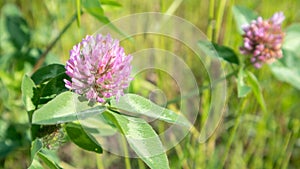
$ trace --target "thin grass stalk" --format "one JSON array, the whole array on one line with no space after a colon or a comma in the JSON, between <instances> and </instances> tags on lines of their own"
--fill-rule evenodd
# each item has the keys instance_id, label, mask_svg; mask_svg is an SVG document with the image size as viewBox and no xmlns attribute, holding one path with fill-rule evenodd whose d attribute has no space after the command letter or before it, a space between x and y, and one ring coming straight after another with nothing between
<instances>
[{"instance_id":1,"label":"thin grass stalk","mask_svg":"<svg viewBox=\"0 0 300 169\"><path fill-rule=\"evenodd\" d=\"M216 23L216 27L214 35L213 41L217 43L219 39L220 35L220 31L222 26L223 17L224 13L227 0L220 0L219 7L217 13Z\"/></svg>"},{"instance_id":2,"label":"thin grass stalk","mask_svg":"<svg viewBox=\"0 0 300 169\"><path fill-rule=\"evenodd\" d=\"M288 167L290 160L291 156L294 149L294 147L300 135L300 122L299 120L295 120L292 126L292 132L291 137L286 143L286 150L284 154L285 154L285 158L282 163L281 166L282 169L286 169L290 167Z\"/></svg>"},{"instance_id":3,"label":"thin grass stalk","mask_svg":"<svg viewBox=\"0 0 300 169\"><path fill-rule=\"evenodd\" d=\"M138 163L139 169L146 169L144 162L140 159L138 159Z\"/></svg>"},{"instance_id":4,"label":"thin grass stalk","mask_svg":"<svg viewBox=\"0 0 300 169\"><path fill-rule=\"evenodd\" d=\"M233 128L230 133L230 135L228 141L226 145L224 154L222 159L221 160L221 166L220 164L219 168L223 168L227 160L229 153L231 147L234 139L236 135L238 126L240 122L241 116L244 108L247 101L246 99L243 99L239 104L238 106L237 115Z\"/></svg>"},{"instance_id":5,"label":"thin grass stalk","mask_svg":"<svg viewBox=\"0 0 300 169\"><path fill-rule=\"evenodd\" d=\"M209 18L208 23L207 34L206 32L208 39L208 40L212 41L213 40L214 20L214 10L215 0L210 0L209 3Z\"/></svg>"},{"instance_id":6,"label":"thin grass stalk","mask_svg":"<svg viewBox=\"0 0 300 169\"><path fill-rule=\"evenodd\" d=\"M131 169L131 166L130 161L128 148L126 139L124 135L120 138L122 138L122 145L124 149L124 153L125 167L127 169Z\"/></svg>"},{"instance_id":7,"label":"thin grass stalk","mask_svg":"<svg viewBox=\"0 0 300 169\"><path fill-rule=\"evenodd\" d=\"M234 1L236 0L229 0L228 14L227 14L225 31L227 32L224 37L223 42L224 45L229 46L230 44L230 40L232 37L232 33L231 35L233 22L232 8L235 2Z\"/></svg>"},{"instance_id":8,"label":"thin grass stalk","mask_svg":"<svg viewBox=\"0 0 300 169\"><path fill-rule=\"evenodd\" d=\"M190 168L185 157L184 158L184 153L182 148L180 144L178 144L175 146L175 150L178 157L181 162L182 166L180 166L184 169L190 169ZM171 139L175 141L176 138L175 138L173 134L171 137Z\"/></svg>"},{"instance_id":9,"label":"thin grass stalk","mask_svg":"<svg viewBox=\"0 0 300 169\"><path fill-rule=\"evenodd\" d=\"M103 158L102 160L103 154L96 154L96 159L97 169L104 169L103 162Z\"/></svg>"}]
</instances>

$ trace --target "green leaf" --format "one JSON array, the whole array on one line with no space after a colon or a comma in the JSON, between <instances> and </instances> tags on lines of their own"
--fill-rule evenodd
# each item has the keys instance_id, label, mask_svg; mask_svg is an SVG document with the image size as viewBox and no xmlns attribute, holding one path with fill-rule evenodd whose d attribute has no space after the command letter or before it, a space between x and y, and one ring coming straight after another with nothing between
<instances>
[{"instance_id":1,"label":"green leaf","mask_svg":"<svg viewBox=\"0 0 300 169\"><path fill-rule=\"evenodd\" d=\"M128 37L128 35L127 35L117 28L114 24L110 22L109 18L105 16L104 11L99 0L83 0L82 3L82 5L86 12L87 12L93 16L101 22L105 24L112 29L121 35L125 37ZM104 3L105 5L118 6L118 3L113 1L104 1ZM132 38L129 38L130 41L132 41Z\"/></svg>"},{"instance_id":2,"label":"green leaf","mask_svg":"<svg viewBox=\"0 0 300 169\"><path fill-rule=\"evenodd\" d=\"M22 99L25 106L25 108L28 112L34 110L35 108L35 106L33 102L32 103L32 99L34 95L34 91L35 85L33 81L32 82L31 78L26 75L24 75L22 82L21 88L22 92Z\"/></svg>"},{"instance_id":3,"label":"green leaf","mask_svg":"<svg viewBox=\"0 0 300 169\"><path fill-rule=\"evenodd\" d=\"M155 169L166 169L170 168L168 162L167 156L158 135L155 132L151 126L144 120L140 118L131 117L124 115L120 115L110 111L104 114L109 115L115 124L126 138L130 146L135 152L150 168Z\"/></svg>"},{"instance_id":4,"label":"green leaf","mask_svg":"<svg viewBox=\"0 0 300 169\"><path fill-rule=\"evenodd\" d=\"M103 8L102 10L101 4L99 0L83 0L82 3L83 7L87 10L87 12L93 15L103 15L104 13Z\"/></svg>"},{"instance_id":5,"label":"green leaf","mask_svg":"<svg viewBox=\"0 0 300 169\"><path fill-rule=\"evenodd\" d=\"M35 156L34 160L33 158L31 165L27 168L30 169L44 169L44 168L38 160L38 156Z\"/></svg>"},{"instance_id":6,"label":"green leaf","mask_svg":"<svg viewBox=\"0 0 300 169\"><path fill-rule=\"evenodd\" d=\"M258 102L262 109L266 114L267 111L266 106L263 96L261 88L257 79L254 74L248 71L247 72L247 77L248 83L252 90Z\"/></svg>"},{"instance_id":7,"label":"green leaf","mask_svg":"<svg viewBox=\"0 0 300 169\"><path fill-rule=\"evenodd\" d=\"M257 19L258 15L253 11L245 7L236 5L232 8L233 15L237 26L238 31L242 34L244 33L243 29L242 28L243 25L246 25L251 23L251 21Z\"/></svg>"},{"instance_id":8,"label":"green leaf","mask_svg":"<svg viewBox=\"0 0 300 169\"><path fill-rule=\"evenodd\" d=\"M293 24L287 28L285 32L286 34L285 39L284 37L283 49L285 49L294 52L299 58L300 56L299 52L300 44L300 23L296 23L298 24Z\"/></svg>"},{"instance_id":9,"label":"green leaf","mask_svg":"<svg viewBox=\"0 0 300 169\"><path fill-rule=\"evenodd\" d=\"M32 142L31 153L31 158L32 162L29 168L32 169L38 169L43 168L38 160L38 156L50 169L60 169L62 168L58 165L59 161L58 157L51 151L46 149L43 149L42 146L43 146L41 141L40 139L36 139Z\"/></svg>"},{"instance_id":10,"label":"green leaf","mask_svg":"<svg viewBox=\"0 0 300 169\"><path fill-rule=\"evenodd\" d=\"M105 24L106 24L110 23L110 22L109 18L104 15L98 15L96 16L95 16L99 21ZM120 30L113 25L111 23L111 26L110 24L111 28L115 30L119 33L121 32L119 32Z\"/></svg>"},{"instance_id":11,"label":"green leaf","mask_svg":"<svg viewBox=\"0 0 300 169\"><path fill-rule=\"evenodd\" d=\"M43 145L42 144L42 143L40 139L36 139L32 142L31 149L31 158L32 162L38 152L41 150Z\"/></svg>"},{"instance_id":12,"label":"green leaf","mask_svg":"<svg viewBox=\"0 0 300 169\"><path fill-rule=\"evenodd\" d=\"M51 151L46 149L41 149L39 153L38 151L38 157L51 169L62 169L62 167L60 167L58 163L59 163L57 156Z\"/></svg>"},{"instance_id":13,"label":"green leaf","mask_svg":"<svg viewBox=\"0 0 300 169\"><path fill-rule=\"evenodd\" d=\"M65 72L65 68L64 65L58 64L52 64L41 68L34 73L31 78L35 83L37 85L42 83L52 78L53 78L62 73Z\"/></svg>"},{"instance_id":14,"label":"green leaf","mask_svg":"<svg viewBox=\"0 0 300 169\"><path fill-rule=\"evenodd\" d=\"M67 133L67 134L71 140L73 142L78 146L86 150L91 151L98 153L102 153L102 148L93 136L87 133L80 124L73 123L69 123L64 126Z\"/></svg>"},{"instance_id":15,"label":"green leaf","mask_svg":"<svg viewBox=\"0 0 300 169\"><path fill-rule=\"evenodd\" d=\"M198 45L203 52L207 55L211 57L218 57L217 52L216 54L216 50L215 50L213 45L212 42L203 40L199 40L198 43Z\"/></svg>"},{"instance_id":16,"label":"green leaf","mask_svg":"<svg viewBox=\"0 0 300 169\"><path fill-rule=\"evenodd\" d=\"M86 119L80 121L81 126L83 127L85 131L94 136L101 137L111 136L116 134L117 130L113 123L108 120L103 114L99 114L90 118L86 118Z\"/></svg>"},{"instance_id":17,"label":"green leaf","mask_svg":"<svg viewBox=\"0 0 300 169\"><path fill-rule=\"evenodd\" d=\"M269 64L269 68L270 67L272 72L278 80L289 83L291 85L299 90L300 90L300 69L299 64L300 66L300 57L297 57L296 53L295 53L292 51L287 50L283 50L283 58L280 59L271 64Z\"/></svg>"},{"instance_id":18,"label":"green leaf","mask_svg":"<svg viewBox=\"0 0 300 169\"><path fill-rule=\"evenodd\" d=\"M64 73L62 73L58 75L50 80L49 81L48 83L43 86L39 94L40 94L41 97L51 96L51 95L55 94L57 95L68 90L65 86L64 79L69 79L69 76Z\"/></svg>"},{"instance_id":19,"label":"green leaf","mask_svg":"<svg viewBox=\"0 0 300 169\"><path fill-rule=\"evenodd\" d=\"M102 6L107 5L108 6L121 7L122 6L119 2L110 0L101 0L101 2Z\"/></svg>"},{"instance_id":20,"label":"green leaf","mask_svg":"<svg viewBox=\"0 0 300 169\"><path fill-rule=\"evenodd\" d=\"M219 45L215 43L213 43L213 45L214 47L217 52L218 56L225 60L226 61L230 63L239 64L239 60L237 56L234 51L230 48L228 47Z\"/></svg>"},{"instance_id":21,"label":"green leaf","mask_svg":"<svg viewBox=\"0 0 300 169\"><path fill-rule=\"evenodd\" d=\"M211 57L217 57L222 59L230 63L237 64L239 64L239 60L237 56L234 51L230 48L225 46L218 45L218 44L207 41L200 40L199 42L198 40L198 45L205 54Z\"/></svg>"},{"instance_id":22,"label":"green leaf","mask_svg":"<svg viewBox=\"0 0 300 169\"><path fill-rule=\"evenodd\" d=\"M42 104L45 104L51 100L56 96L61 93L68 91L68 90L65 86L65 84L63 80L66 79L70 80L70 77L64 72L57 75L57 76L52 78L47 82L41 84L36 87L34 91L34 96L32 100L34 105L37 107Z\"/></svg>"},{"instance_id":23,"label":"green leaf","mask_svg":"<svg viewBox=\"0 0 300 169\"><path fill-rule=\"evenodd\" d=\"M106 110L104 106L99 106L91 107L87 101L82 102L78 100L78 95L74 93L70 92L64 92L55 98L44 105L39 109L34 112L32 119L32 123L35 124L42 124L47 125L52 124L56 124L74 121L79 119L86 118L88 117L102 112Z\"/></svg>"},{"instance_id":24,"label":"green leaf","mask_svg":"<svg viewBox=\"0 0 300 169\"><path fill-rule=\"evenodd\" d=\"M238 77L238 97L241 98L246 96L251 90L251 88L250 87L245 85L244 80L244 78L245 74L243 69L242 68L239 70Z\"/></svg>"},{"instance_id":25,"label":"green leaf","mask_svg":"<svg viewBox=\"0 0 300 169\"><path fill-rule=\"evenodd\" d=\"M104 15L104 13L103 9L99 0L83 0L82 3L84 9L90 14L96 18L101 22L106 24L110 22L108 18Z\"/></svg>"},{"instance_id":26,"label":"green leaf","mask_svg":"<svg viewBox=\"0 0 300 169\"><path fill-rule=\"evenodd\" d=\"M168 109L159 106L147 99L138 95L132 94L126 94L120 98L119 101L113 100L111 102L111 106L116 108L120 110L121 111L125 111L132 114L138 115L142 115L156 119L158 119L169 123L173 123L189 127L191 126L191 123L182 115L176 113Z\"/></svg>"},{"instance_id":27,"label":"green leaf","mask_svg":"<svg viewBox=\"0 0 300 169\"><path fill-rule=\"evenodd\" d=\"M10 37L10 39L14 45L18 50L21 50L22 47L29 44L30 40L30 30L26 21L23 17L14 15L6 15L5 19L6 27Z\"/></svg>"}]
</instances>

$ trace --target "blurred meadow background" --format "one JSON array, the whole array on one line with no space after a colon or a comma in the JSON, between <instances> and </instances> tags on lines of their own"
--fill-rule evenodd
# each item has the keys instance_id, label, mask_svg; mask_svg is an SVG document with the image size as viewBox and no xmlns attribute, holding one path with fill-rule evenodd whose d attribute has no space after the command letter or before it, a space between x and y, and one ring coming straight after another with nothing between
<instances>
[{"instance_id":1,"label":"blurred meadow background","mask_svg":"<svg viewBox=\"0 0 300 169\"><path fill-rule=\"evenodd\" d=\"M0 167L9 169L26 168L30 165L30 139L28 118L21 99L21 82L24 74L31 74L39 62L45 65L53 63L65 64L69 57L69 50L87 35L94 34L104 23L85 12L81 15L80 24L76 20L76 1L1 0L0 5L1 12L0 23L1 46L0 54ZM234 169L247 168L285 168L296 169L300 167L300 91L288 84L277 80L272 74L269 66L265 66L261 69L250 68L257 77L261 86L267 109L267 113L262 110L252 92L246 98L238 98L236 80L234 76L227 79L227 87L226 110L222 122L212 136L204 143L198 143L194 138L195 132L189 133L180 143L167 152L171 169L226 168ZM250 1L236 0L160 0L142 1L134 0L112 1L101 1L106 16L112 21L121 17L136 13L149 12L160 12L178 16L189 21L200 29L213 42L231 47L237 51L242 44L242 39L235 24L232 11L234 5L243 6L253 10L264 18L268 18L278 11L282 11L286 17L282 25L284 29L293 23L300 23L300 0L294 0L254 0ZM125 168L125 158L106 152L100 155L82 150L75 145L68 142L64 142L57 146L58 155L64 168L69 169L77 168L92 169L96 168L115 169ZM129 92L138 93L147 97L152 89L159 88L164 91L168 101L177 97L178 93L168 89L172 88L173 83L168 83L167 77L162 73L152 77L148 74L143 75L133 82ZM176 45L170 46L167 38L162 40L153 35L149 35L147 42L142 48L148 47L166 49L170 51L185 51L184 47L180 48ZM201 99L199 115L195 123L195 127L199 132L206 117L205 113L210 103L208 89L200 92ZM193 60L195 56L185 56L184 60L191 68L199 84L209 84L205 71L198 72L199 64ZM135 159L130 159L131 168L148 168L141 160ZM128 53L138 50L135 45L120 42ZM58 36L57 41L46 56L44 62L41 56ZM229 73L233 71L234 67L224 63L224 70ZM175 102L169 102L168 108L176 110L179 104ZM138 44L142 44L145 37L141 36L134 37ZM61 31L69 24L71 25L60 36Z\"/></svg>"}]
</instances>

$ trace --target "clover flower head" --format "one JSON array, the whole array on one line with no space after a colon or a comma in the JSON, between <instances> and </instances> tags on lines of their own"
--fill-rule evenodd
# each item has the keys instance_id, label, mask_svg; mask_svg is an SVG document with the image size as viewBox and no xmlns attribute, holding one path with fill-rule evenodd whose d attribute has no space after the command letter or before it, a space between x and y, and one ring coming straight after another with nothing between
<instances>
[{"instance_id":1,"label":"clover flower head","mask_svg":"<svg viewBox=\"0 0 300 169\"><path fill-rule=\"evenodd\" d=\"M244 42L242 47L240 47L240 52L243 54L248 54L252 55L250 60L254 67L259 68L261 67L263 63L271 63L277 59L282 58L282 51L281 49L285 33L282 31L281 24L285 18L282 12L279 12L274 14L271 18L267 20L263 20L262 17L258 17L257 20L253 20L250 25L243 26L244 35L243 36L243 40Z\"/></svg>"},{"instance_id":2,"label":"clover flower head","mask_svg":"<svg viewBox=\"0 0 300 169\"><path fill-rule=\"evenodd\" d=\"M112 39L110 35L104 36L99 34L94 36L86 36L81 42L74 46L70 53L70 58L66 64L66 73L71 79L71 81L65 79L64 81L67 88L73 91L78 94L85 96L89 101L105 103L105 98L110 98L114 96L118 100L120 96L124 94L124 89L128 87L131 80L130 74L132 69L131 65L132 55L126 55L123 48L119 45L119 41L115 39Z\"/></svg>"}]
</instances>

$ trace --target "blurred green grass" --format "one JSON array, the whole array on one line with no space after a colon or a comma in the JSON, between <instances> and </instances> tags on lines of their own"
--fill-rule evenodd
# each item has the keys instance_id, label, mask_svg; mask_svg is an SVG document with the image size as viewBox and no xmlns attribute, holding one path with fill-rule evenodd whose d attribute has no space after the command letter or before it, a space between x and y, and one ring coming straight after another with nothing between
<instances>
[{"instance_id":1,"label":"blurred green grass","mask_svg":"<svg viewBox=\"0 0 300 169\"><path fill-rule=\"evenodd\" d=\"M189 134L180 144L168 152L171 168L286 168L296 169L300 167L300 117L299 113L300 105L300 92L287 84L276 80L267 67L259 70L251 69L260 81L268 112L263 114L252 93L244 99L237 99L235 78L228 79L227 103L228 104L224 119L215 133L206 143L200 144L193 140L193 133ZM30 47L44 50L59 33L75 12L76 8L76 1L53 1L5 0L0 2L1 12L1 49L0 54L3 59L9 51L14 50L4 33L3 15L5 11L4 7L8 4L15 4L20 10L21 15L25 18L30 28L31 38L29 45ZM300 22L300 0L281 1L277 0L268 0L262 1L258 0L248 1L237 0L233 1L227 0L222 20L220 32L216 41L221 44L225 44L237 50L241 42L241 38L238 33L231 14L231 5L242 5L254 10L260 15L267 18L277 11L283 11L286 17L283 27L285 27L295 22ZM0 97L0 119L9 124L18 123L27 123L26 113L22 104L20 87L22 76L30 71L33 66L25 62L23 66L8 66L2 61L0 71L1 75L0 86L1 90ZM91 16L83 14L80 27L74 22L71 27L61 38L51 51L46 61L47 64L58 62L64 64L69 56L69 50L84 37L97 31L103 24ZM217 12L222 0L215 0L214 17L209 19L209 3L213 1L203 0L186 0L181 3L174 13L174 15L184 18L192 23L205 33L210 24L213 28L216 22ZM104 7L106 15L112 20L135 13L148 12L166 12L174 1L168 0L138 1L125 0L120 2L123 7ZM96 168L96 154L83 151L73 145L67 144L59 149L60 155L64 163L64 168ZM6 158L3 168L25 168L29 163L28 149L18 149ZM124 168L124 158L105 152L101 157L105 168ZM153 36L147 36L153 44L145 44L145 47L150 46L158 48L174 50L174 46L168 46L168 39L160 40ZM206 74L202 72L196 72L198 64L193 64L193 57L186 57L185 61L194 68L194 72L200 82L205 81ZM167 93L168 99L176 98L176 93L167 90L171 86L165 82L155 84ZM201 110L206 110L209 103L209 91L204 91L201 95ZM132 168L140 168L144 166L137 159L131 159ZM205 121L204 114L200 115L195 127L200 131L201 122ZM125 51L135 51L135 46L128 45ZM135 36L136 43L143 42L143 37ZM226 72L232 71L231 67L224 65ZM158 77L158 81L164 78L163 74ZM178 105L174 104L169 106L176 109ZM21 134L16 137L27 137ZM134 91L142 91L136 87ZM17 134L20 129L16 128ZM188 49L180 49L184 51Z\"/></svg>"}]
</instances>

